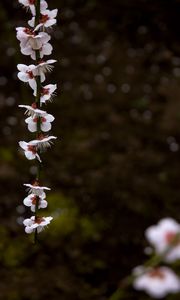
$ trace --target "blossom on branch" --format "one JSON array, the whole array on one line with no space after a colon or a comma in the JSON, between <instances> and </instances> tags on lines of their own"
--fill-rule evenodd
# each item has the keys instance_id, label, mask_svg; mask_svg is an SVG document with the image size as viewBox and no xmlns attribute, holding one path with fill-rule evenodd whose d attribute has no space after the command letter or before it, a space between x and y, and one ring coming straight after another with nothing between
<instances>
[{"instance_id":1,"label":"blossom on branch","mask_svg":"<svg viewBox=\"0 0 180 300\"><path fill-rule=\"evenodd\" d=\"M25 108L26 109L25 114L25 115L32 116L32 118L35 114L37 117L40 113L41 115L42 110L38 109L37 108L37 104L34 102L31 106L29 105L18 105L18 107L23 108Z\"/></svg>"},{"instance_id":2,"label":"blossom on branch","mask_svg":"<svg viewBox=\"0 0 180 300\"><path fill-rule=\"evenodd\" d=\"M28 189L28 191L30 194L34 194L41 197L45 198L45 192L43 191L48 190L52 190L49 188L44 186L40 186L38 181L37 180L32 184L24 184L24 187L25 185Z\"/></svg>"},{"instance_id":3,"label":"blossom on branch","mask_svg":"<svg viewBox=\"0 0 180 300\"><path fill-rule=\"evenodd\" d=\"M52 37L45 32L41 32L37 33L35 32L31 29L24 27L18 27L16 28L17 34L17 38L20 42L21 52L23 48L24 49L28 49L37 50L41 49L43 45L49 42L51 38ZM23 51L22 53L24 54Z\"/></svg>"},{"instance_id":4,"label":"blossom on branch","mask_svg":"<svg viewBox=\"0 0 180 300\"><path fill-rule=\"evenodd\" d=\"M58 9L48 10L48 9L41 12L41 16L39 22L39 24L35 27L35 17L32 17L32 19L28 21L29 26L34 27L36 28L34 29L35 31L42 27L45 28L51 27L56 24L57 20L55 18L57 17Z\"/></svg>"},{"instance_id":5,"label":"blossom on branch","mask_svg":"<svg viewBox=\"0 0 180 300\"><path fill-rule=\"evenodd\" d=\"M20 4L21 4L25 7L29 9L30 9L31 12L34 17L36 13L35 6L36 0L18 0ZM41 0L40 4L40 8L41 12L42 12L47 9L48 6L46 1L45 0Z\"/></svg>"},{"instance_id":6,"label":"blossom on branch","mask_svg":"<svg viewBox=\"0 0 180 300\"><path fill-rule=\"evenodd\" d=\"M145 234L147 239L154 247L157 254L162 255L163 255L165 261L170 262L172 262L178 259L180 259L180 224L171 218L166 218L161 220L160 220L158 224L153 226L151 226L146 230Z\"/></svg>"},{"instance_id":7,"label":"blossom on branch","mask_svg":"<svg viewBox=\"0 0 180 300\"><path fill-rule=\"evenodd\" d=\"M41 112L43 113L36 115L35 113L35 116L31 117L31 116L26 119L25 120L25 121L28 125L28 130L31 132L36 132L37 130L37 123L40 122L40 127L41 131L46 132L47 132L52 129L50 128L52 127L51 122L53 122L55 118L50 114L48 114L44 111Z\"/></svg>"},{"instance_id":8,"label":"blossom on branch","mask_svg":"<svg viewBox=\"0 0 180 300\"><path fill-rule=\"evenodd\" d=\"M32 160L37 158L40 163L41 161L39 154L37 152L37 144L32 141L28 142L28 143L24 141L20 141L19 143L20 147L24 150L24 153L26 157L28 160Z\"/></svg>"},{"instance_id":9,"label":"blossom on branch","mask_svg":"<svg viewBox=\"0 0 180 300\"><path fill-rule=\"evenodd\" d=\"M28 207L30 207L32 212L35 212L37 203L38 201L38 209L45 208L47 207L47 201L45 199L45 193L41 194L43 195L38 196L34 194L31 194L26 197L23 201L24 205Z\"/></svg>"},{"instance_id":10,"label":"blossom on branch","mask_svg":"<svg viewBox=\"0 0 180 300\"><path fill-rule=\"evenodd\" d=\"M38 138L39 139L37 139L33 141L36 145L38 149L42 152L42 151L47 150L45 149L51 147L52 143L53 145L53 140L58 138L54 136L46 136L42 134L40 134Z\"/></svg>"},{"instance_id":11,"label":"blossom on branch","mask_svg":"<svg viewBox=\"0 0 180 300\"><path fill-rule=\"evenodd\" d=\"M25 227L25 232L29 234L33 232L37 229L37 231L38 233L42 231L46 225L50 224L50 223L53 218L54 217L39 217L31 216L33 217L24 220L23 223Z\"/></svg>"},{"instance_id":12,"label":"blossom on branch","mask_svg":"<svg viewBox=\"0 0 180 300\"><path fill-rule=\"evenodd\" d=\"M29 83L30 87L34 90L37 88L36 77L35 79L36 75L37 72L34 71L38 68L34 65L30 65L28 66L24 64L18 64L17 67L20 72L17 75L18 77L21 81ZM44 79L45 81L45 78Z\"/></svg>"},{"instance_id":13,"label":"blossom on branch","mask_svg":"<svg viewBox=\"0 0 180 300\"><path fill-rule=\"evenodd\" d=\"M176 274L170 269L171 268L166 267L148 268L146 269L142 267L143 272L140 274L136 273L136 271L134 272L135 278L133 285L136 290L143 290L151 296L151 297L159 299L164 297L169 293L176 293L180 291L180 281Z\"/></svg>"},{"instance_id":14,"label":"blossom on branch","mask_svg":"<svg viewBox=\"0 0 180 300\"><path fill-rule=\"evenodd\" d=\"M54 93L57 88L57 84L49 84L47 85L42 87L41 92L41 96L40 98L41 104L45 103L49 101L51 101L51 100L55 95L55 93ZM36 89L34 92L34 96L37 96Z\"/></svg>"}]
</instances>

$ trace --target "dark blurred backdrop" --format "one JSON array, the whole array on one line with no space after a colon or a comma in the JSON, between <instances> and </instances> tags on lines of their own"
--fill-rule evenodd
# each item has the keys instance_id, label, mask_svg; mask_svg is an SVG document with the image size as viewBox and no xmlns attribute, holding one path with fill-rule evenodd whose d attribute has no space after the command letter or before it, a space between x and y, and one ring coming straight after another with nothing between
<instances>
[{"instance_id":1,"label":"dark blurred backdrop","mask_svg":"<svg viewBox=\"0 0 180 300\"><path fill-rule=\"evenodd\" d=\"M33 139L25 126L23 112L16 106L33 102L32 93L30 88L17 80L17 63L31 63L30 59L21 55L15 33L15 27L24 26L30 17L20 6L17 1L7 0L0 2L0 127L1 134L0 145L0 266L0 300L38 300L45 299L58 300L107 300L117 288L120 280L130 273L132 268L140 264L146 259L143 248L147 246L144 236L144 230L150 225L157 222L160 218L170 216L180 221L179 211L180 207L180 71L180 0L174 0L125 0L85 0L60 0L49 1L49 8L59 8L58 26L54 27L52 41L54 48L53 58L58 60L53 73L48 76L47 83L58 83L58 95L46 109L56 117L52 133L60 138L44 156L43 184L51 187L52 191L48 193L49 206L45 214L54 216L54 221L39 237L40 241L38 245L34 246L31 238L24 233L22 221L31 214L21 205L26 194L23 184L33 180L36 170L35 164L25 159L18 147L18 141ZM127 291L127 299L147 300L151 298L130 288ZM179 295L167 297L167 299L179 299Z\"/></svg>"}]
</instances>

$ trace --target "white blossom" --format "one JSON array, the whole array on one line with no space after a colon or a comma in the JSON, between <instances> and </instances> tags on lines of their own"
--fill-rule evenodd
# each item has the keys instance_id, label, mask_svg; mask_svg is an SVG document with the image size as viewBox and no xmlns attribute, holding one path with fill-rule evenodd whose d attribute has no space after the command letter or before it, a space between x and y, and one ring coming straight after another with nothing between
<instances>
[{"instance_id":1,"label":"white blossom","mask_svg":"<svg viewBox=\"0 0 180 300\"><path fill-rule=\"evenodd\" d=\"M47 72L51 72L54 67L54 66L51 65L57 61L52 59L50 60L44 61L40 61L38 65L36 66L35 71L36 76L40 76L41 80L42 83L45 79L45 75Z\"/></svg>"},{"instance_id":2,"label":"white blossom","mask_svg":"<svg viewBox=\"0 0 180 300\"><path fill-rule=\"evenodd\" d=\"M51 54L53 49L51 44L50 43L46 43L44 44L43 44L41 48L39 50L40 58L42 59L43 57ZM24 48L21 47L21 50L22 54L32 56L30 57L34 60L36 60L36 50L32 49L32 47L30 46L28 46Z\"/></svg>"},{"instance_id":3,"label":"white blossom","mask_svg":"<svg viewBox=\"0 0 180 300\"><path fill-rule=\"evenodd\" d=\"M17 67L20 72L19 71L17 75L18 77L21 81L29 83L30 86L34 91L37 87L37 85L35 77L37 72L35 72L37 68L35 65L30 65L28 66L24 64L18 64ZM44 79L45 81L45 78Z\"/></svg>"},{"instance_id":4,"label":"white blossom","mask_svg":"<svg viewBox=\"0 0 180 300\"><path fill-rule=\"evenodd\" d=\"M39 138L33 141L39 150L42 151L46 150L46 148L50 147L53 142L54 139L57 139L57 137L53 136L45 136L42 134L38 136L40 137Z\"/></svg>"},{"instance_id":5,"label":"white blossom","mask_svg":"<svg viewBox=\"0 0 180 300\"><path fill-rule=\"evenodd\" d=\"M52 26L56 24L57 22L56 18L58 11L58 9L48 10L49 9L45 10L41 13L40 21L38 25L35 27L35 22L35 17L32 17L32 19L28 21L29 26L33 27L34 29L34 27L36 28L33 30L37 30L41 27L43 27L47 28Z\"/></svg>"},{"instance_id":6,"label":"white blossom","mask_svg":"<svg viewBox=\"0 0 180 300\"><path fill-rule=\"evenodd\" d=\"M32 142L28 142L28 143L24 141L20 141L19 143L20 147L24 150L24 153L26 157L28 160L32 160L37 158L39 161L40 163L41 161L41 160L38 153L37 152L37 143L36 145L33 140L33 144Z\"/></svg>"},{"instance_id":7,"label":"white blossom","mask_svg":"<svg viewBox=\"0 0 180 300\"><path fill-rule=\"evenodd\" d=\"M24 27L18 27L16 28L17 34L17 38L20 42L21 51L22 49L26 49L38 50L42 48L43 46L44 45L48 43L51 38L51 36L44 32L39 32L38 34L32 30L28 28ZM21 52L26 55L28 54Z\"/></svg>"},{"instance_id":8,"label":"white blossom","mask_svg":"<svg viewBox=\"0 0 180 300\"><path fill-rule=\"evenodd\" d=\"M31 116L26 119L25 118L25 122L28 124L28 130L31 132L36 132L37 130L37 126L38 120L40 123L40 128L43 132L47 132L52 129L50 128L52 127L51 122L53 122L55 118L54 117L53 115L49 114L48 114L44 111L43 111L39 114L37 116L35 112L35 116L31 117Z\"/></svg>"},{"instance_id":9,"label":"white blossom","mask_svg":"<svg viewBox=\"0 0 180 300\"><path fill-rule=\"evenodd\" d=\"M174 220L170 218L166 218L161 220L160 221L157 225L149 227L146 231L145 234L148 241L155 247L155 251L159 254L162 255L168 248L168 252L165 255L164 260L168 262L172 262L178 259L180 259L180 224L178 223Z\"/></svg>"},{"instance_id":10,"label":"white blossom","mask_svg":"<svg viewBox=\"0 0 180 300\"><path fill-rule=\"evenodd\" d=\"M52 45L49 43L44 43L40 49L39 50L40 58L42 59L43 57L51 54L53 49ZM36 58L36 51L32 49L30 50L31 49L24 49L24 52L23 54L28 55L30 55L33 60L37 59ZM30 54L25 54L25 52L27 53L30 52L28 53ZM26 51L27 50L27 52Z\"/></svg>"},{"instance_id":11,"label":"white blossom","mask_svg":"<svg viewBox=\"0 0 180 300\"><path fill-rule=\"evenodd\" d=\"M51 217L39 217L31 216L33 217L24 220L23 223L25 227L25 232L29 234L33 232L37 229L37 231L38 233L42 231L46 225L50 224L50 223L53 218Z\"/></svg>"},{"instance_id":12,"label":"white blossom","mask_svg":"<svg viewBox=\"0 0 180 300\"><path fill-rule=\"evenodd\" d=\"M47 85L42 87L41 92L41 96L40 100L41 104L44 103L48 102L46 101L51 101L51 100L55 94L56 93L54 93L57 88L57 84L49 84ZM36 89L34 92L34 96L36 97Z\"/></svg>"},{"instance_id":13,"label":"white blossom","mask_svg":"<svg viewBox=\"0 0 180 300\"><path fill-rule=\"evenodd\" d=\"M36 208L37 200L38 202L38 209L45 208L47 207L47 201L45 199L45 193L40 196L34 195L36 194L31 194L26 197L23 201L24 205L28 207L30 207L32 212L35 212Z\"/></svg>"},{"instance_id":14,"label":"white blossom","mask_svg":"<svg viewBox=\"0 0 180 300\"><path fill-rule=\"evenodd\" d=\"M169 268L167 267L158 267L158 268L151 269L153 268L145 269L144 268L144 273L141 274L141 275L135 272L135 279L133 285L136 290L143 290L152 297L155 298L159 299L164 297L169 293L176 293L180 291L180 281L176 274Z\"/></svg>"},{"instance_id":15,"label":"white blossom","mask_svg":"<svg viewBox=\"0 0 180 300\"><path fill-rule=\"evenodd\" d=\"M44 198L45 198L45 194L44 190L52 190L49 188L44 186L40 186L38 181L37 180L32 184L24 184L24 186L25 186L28 188L28 192L31 194L36 194L34 195L40 196Z\"/></svg>"},{"instance_id":16,"label":"white blossom","mask_svg":"<svg viewBox=\"0 0 180 300\"><path fill-rule=\"evenodd\" d=\"M18 107L23 108L25 108L26 109L25 114L25 115L32 116L36 116L34 115L38 116L43 112L45 112L39 109L37 109L37 104L34 102L31 106L29 105L18 105Z\"/></svg>"},{"instance_id":17,"label":"white blossom","mask_svg":"<svg viewBox=\"0 0 180 300\"><path fill-rule=\"evenodd\" d=\"M36 0L19 0L19 3L23 5L25 7L31 10L32 15L35 16L36 12L35 7ZM47 9L48 6L46 1L45 0L41 0L40 4L40 8L41 12L42 12Z\"/></svg>"}]
</instances>

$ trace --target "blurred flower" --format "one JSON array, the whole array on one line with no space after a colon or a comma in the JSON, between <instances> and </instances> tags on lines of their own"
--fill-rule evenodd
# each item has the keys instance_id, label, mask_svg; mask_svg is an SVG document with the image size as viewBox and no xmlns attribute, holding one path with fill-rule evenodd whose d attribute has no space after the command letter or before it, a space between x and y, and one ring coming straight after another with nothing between
<instances>
[{"instance_id":1,"label":"blurred flower","mask_svg":"<svg viewBox=\"0 0 180 300\"><path fill-rule=\"evenodd\" d=\"M46 225L50 224L50 223L53 218L51 217L37 217L33 216L29 219L25 219L23 223L25 227L25 232L29 234L33 232L37 229L37 231L38 233L42 231Z\"/></svg>"},{"instance_id":2,"label":"blurred flower","mask_svg":"<svg viewBox=\"0 0 180 300\"><path fill-rule=\"evenodd\" d=\"M155 251L159 254L161 255L165 254L165 255L164 259L168 262L172 262L178 259L180 259L180 224L178 223L174 220L170 218L167 218L160 220L158 224L156 226L152 226L147 229L145 233L146 237L151 244L155 247ZM165 252L167 250L168 249L167 255Z\"/></svg>"},{"instance_id":3,"label":"blurred flower","mask_svg":"<svg viewBox=\"0 0 180 300\"><path fill-rule=\"evenodd\" d=\"M180 291L180 281L178 277L176 275L170 268L166 267L160 267L152 269L150 268L142 270L144 271L141 275L138 273L134 272L135 276L137 276L134 281L133 285L136 290L143 290L147 293L152 297L157 298L161 298L165 297L168 293L176 293Z\"/></svg>"}]
</instances>

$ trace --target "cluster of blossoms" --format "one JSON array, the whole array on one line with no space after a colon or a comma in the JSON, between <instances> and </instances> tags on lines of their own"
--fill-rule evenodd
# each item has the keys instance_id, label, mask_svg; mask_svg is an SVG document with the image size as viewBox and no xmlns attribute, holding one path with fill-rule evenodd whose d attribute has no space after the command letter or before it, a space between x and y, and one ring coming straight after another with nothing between
<instances>
[{"instance_id":1,"label":"cluster of blossoms","mask_svg":"<svg viewBox=\"0 0 180 300\"><path fill-rule=\"evenodd\" d=\"M169 293L175 293L180 292L180 278L169 267L165 266L159 266L158 263L156 267L136 267L133 273L135 277L133 285L135 289L139 290L143 290L147 292L151 297L156 298L161 298L165 297ZM159 256L159 261L163 261L166 263L172 263L179 259L180 259L180 224L174 220L170 218L166 218L161 220L156 226L151 226L146 230L145 235L150 244L154 247L155 253L155 257L158 258Z\"/></svg>"},{"instance_id":2,"label":"cluster of blossoms","mask_svg":"<svg viewBox=\"0 0 180 300\"><path fill-rule=\"evenodd\" d=\"M18 73L18 78L29 85L35 98L30 104L24 105L19 105L20 108L24 108L27 116L25 123L27 124L28 130L36 135L34 139L28 142L20 141L19 144L23 151L25 156L28 160L32 160L36 159L38 163L38 169L35 181L31 184L24 184L28 189L29 194L23 201L24 205L29 207L34 214L31 218L24 220L25 232L29 234L30 233L35 232L36 235L41 231L51 222L52 217L42 217L38 215L38 210L47 207L46 195L45 191L50 189L40 185L40 174L39 176L41 165L41 153L50 147L56 137L47 134L51 129L52 125L51 124L54 120L54 116L42 109L43 105L51 101L57 88L57 84L43 84L46 79L46 73L51 71L56 60L50 59L45 61L44 56L51 55L53 48L51 44L50 45L51 36L45 31L56 24L57 9L49 10L47 2L44 0L18 0L21 5L31 11L32 18L28 22L28 27L16 27L16 36L20 43L21 53L30 57L34 61L31 65L19 64L17 65Z\"/></svg>"}]
</instances>

